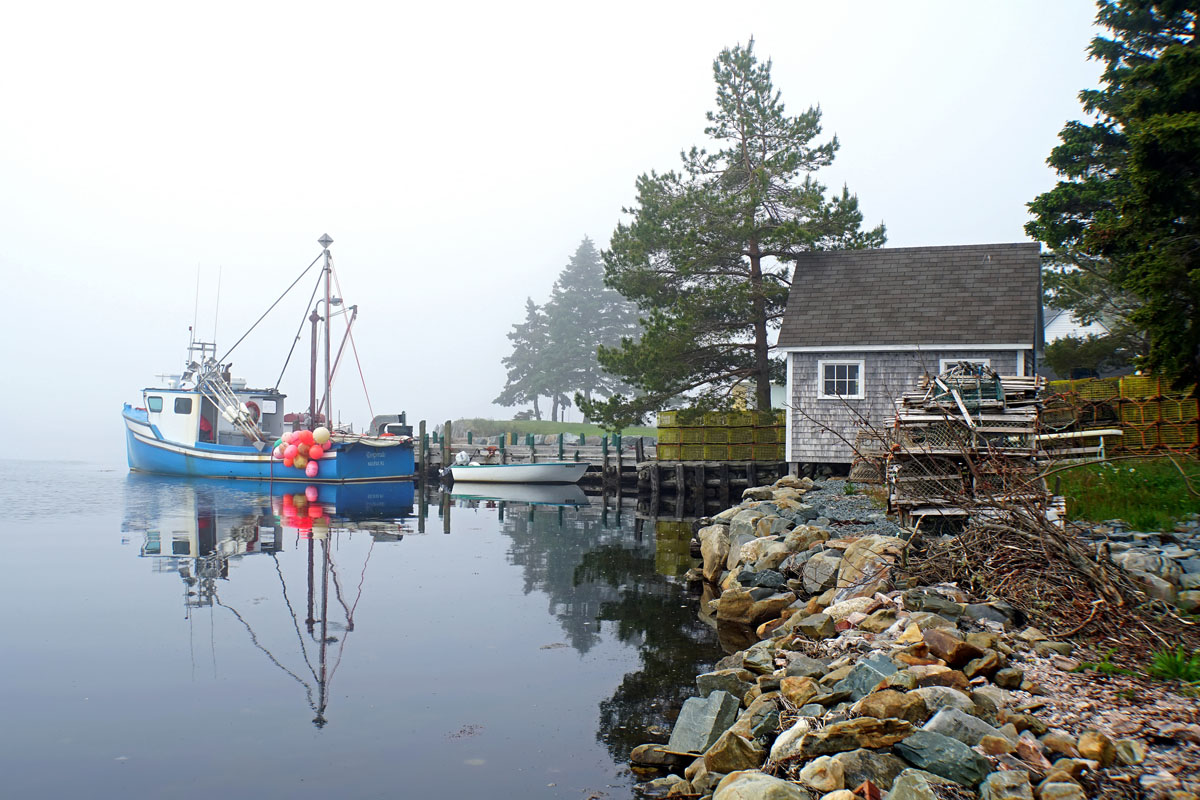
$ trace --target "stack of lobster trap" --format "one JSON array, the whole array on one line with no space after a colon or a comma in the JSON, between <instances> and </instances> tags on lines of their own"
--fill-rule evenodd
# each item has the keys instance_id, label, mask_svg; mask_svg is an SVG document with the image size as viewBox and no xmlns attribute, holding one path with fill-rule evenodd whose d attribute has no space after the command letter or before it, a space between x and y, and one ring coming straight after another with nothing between
<instances>
[{"instance_id":1,"label":"stack of lobster trap","mask_svg":"<svg viewBox=\"0 0 1200 800\"><path fill-rule=\"evenodd\" d=\"M924 516L968 516L979 505L1019 501L1044 506L1049 499L1039 474L1038 423L1044 379L1033 376L1000 376L986 366L963 361L937 376L923 376L916 389L896 400L897 415L890 435L886 470L890 508L908 522Z\"/></svg>"}]
</instances>

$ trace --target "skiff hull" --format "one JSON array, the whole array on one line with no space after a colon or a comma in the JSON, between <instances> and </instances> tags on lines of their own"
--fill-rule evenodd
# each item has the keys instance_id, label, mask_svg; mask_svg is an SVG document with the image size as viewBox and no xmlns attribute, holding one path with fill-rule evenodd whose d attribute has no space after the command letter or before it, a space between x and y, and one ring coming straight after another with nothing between
<instances>
[{"instance_id":1,"label":"skiff hull","mask_svg":"<svg viewBox=\"0 0 1200 800\"><path fill-rule=\"evenodd\" d=\"M589 462L546 462L531 464L481 465L454 465L449 468L454 482L479 483L514 483L570 484L578 482L587 470Z\"/></svg>"}]
</instances>

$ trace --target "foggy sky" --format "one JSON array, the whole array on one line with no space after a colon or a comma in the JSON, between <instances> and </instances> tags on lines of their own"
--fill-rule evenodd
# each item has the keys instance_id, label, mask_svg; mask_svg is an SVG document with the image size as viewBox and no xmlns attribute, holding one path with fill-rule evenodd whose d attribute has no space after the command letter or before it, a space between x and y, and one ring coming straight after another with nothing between
<instances>
[{"instance_id":1,"label":"foggy sky","mask_svg":"<svg viewBox=\"0 0 1200 800\"><path fill-rule=\"evenodd\" d=\"M826 135L836 133L842 145L834 165L816 175L825 185L858 193L867 226L886 222L890 247L1022 241L1027 203L1055 182L1044 162L1064 121L1081 117L1076 93L1095 84L1101 67L1085 58L1095 12L1092 2L849 2L641 3L274 4L10 3L0 61L0 265L7 301L0 330L7 390L0 401L11 457L71 458L124 464L124 431L118 412L159 374L178 373L194 318L201 336L228 348L318 253L317 237L328 231L347 302L360 305L356 339L375 413L407 410L413 420L512 415L489 402L503 387L509 327L521 319L526 295L540 303L585 234L604 248L641 172L677 168L680 150L703 142L704 113L713 106L712 60L722 48L754 37L790 112L820 104ZM254 387L273 384L305 309L308 280L230 358ZM334 403L343 420L366 423L368 408L352 360L334 388ZM302 357L283 379L291 410L304 407L308 375Z\"/></svg>"}]
</instances>

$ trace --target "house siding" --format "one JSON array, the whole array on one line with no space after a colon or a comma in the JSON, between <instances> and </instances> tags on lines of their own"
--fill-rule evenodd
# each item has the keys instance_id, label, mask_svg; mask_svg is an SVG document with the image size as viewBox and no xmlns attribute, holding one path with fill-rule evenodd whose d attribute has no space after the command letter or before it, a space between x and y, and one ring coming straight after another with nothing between
<instances>
[{"instance_id":1,"label":"house siding","mask_svg":"<svg viewBox=\"0 0 1200 800\"><path fill-rule=\"evenodd\" d=\"M913 388L919 377L927 372L937 373L940 359L989 359L991 368L1003 375L1017 374L1018 351L963 349L959 350L819 352L789 353L790 404L787 460L793 463L852 463L854 456L852 445L860 419L877 428L891 428L895 415L894 398ZM863 382L865 397L860 400L823 400L818 398L818 361L863 361ZM1029 373L1032 363L1032 351L1025 351L1025 372Z\"/></svg>"}]
</instances>

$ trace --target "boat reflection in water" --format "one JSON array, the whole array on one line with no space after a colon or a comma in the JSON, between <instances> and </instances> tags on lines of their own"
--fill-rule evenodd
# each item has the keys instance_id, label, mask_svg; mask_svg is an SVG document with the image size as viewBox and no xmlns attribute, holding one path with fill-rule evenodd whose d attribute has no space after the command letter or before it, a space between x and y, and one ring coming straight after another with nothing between
<instances>
[{"instance_id":1,"label":"boat reflection in water","mask_svg":"<svg viewBox=\"0 0 1200 800\"><path fill-rule=\"evenodd\" d=\"M328 696L330 644L337 644L334 669L354 625L353 612L359 598L345 597L330 545L340 537L362 532L371 536L373 542L396 542L413 532L407 520L413 513L414 488L411 482L297 485L276 483L173 478L131 473L127 480L127 497L123 533L143 536L139 556L153 560L154 571L177 573L183 581L185 616L191 622L193 609L207 607L226 608L245 629L253 645L273 664L304 686L316 727L323 727ZM314 680L305 680L260 642L260 638L240 611L220 598L220 581L229 580L231 564L258 554L275 559L283 599L298 632L301 622L308 633L299 639L300 654ZM307 552L306 609L295 610L277 556L289 541ZM367 564L362 564L362 576L355 583L360 597ZM341 638L329 635L331 629L343 631ZM345 619L330 620L331 604L336 615Z\"/></svg>"},{"instance_id":2,"label":"boat reflection in water","mask_svg":"<svg viewBox=\"0 0 1200 800\"><path fill-rule=\"evenodd\" d=\"M499 503L518 503L532 505L576 506L587 506L589 502L587 496L577 484L554 484L476 483L464 481L455 481L451 488L451 496L456 500L469 500L492 501Z\"/></svg>"}]
</instances>

